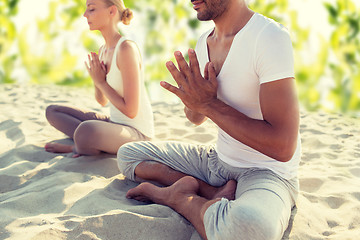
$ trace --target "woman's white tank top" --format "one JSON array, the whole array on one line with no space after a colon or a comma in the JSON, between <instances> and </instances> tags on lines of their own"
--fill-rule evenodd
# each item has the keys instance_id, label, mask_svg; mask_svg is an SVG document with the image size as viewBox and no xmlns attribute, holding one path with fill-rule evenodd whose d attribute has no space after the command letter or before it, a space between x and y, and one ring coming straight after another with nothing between
<instances>
[{"instance_id":1,"label":"woman's white tank top","mask_svg":"<svg viewBox=\"0 0 360 240\"><path fill-rule=\"evenodd\" d=\"M144 74L141 70L141 76L139 86L139 98L140 96L139 105L139 109L136 117L132 119L128 117L119 110L109 101L110 113L110 120L114 122L133 127L146 136L150 138L154 138L154 125L153 114L151 104L146 91L144 83ZM124 97L124 92L123 81L121 72L117 66L116 59L117 54L119 50L120 44L127 39L121 36L114 50L110 70L107 74L106 78L107 82L120 96Z\"/></svg>"}]
</instances>

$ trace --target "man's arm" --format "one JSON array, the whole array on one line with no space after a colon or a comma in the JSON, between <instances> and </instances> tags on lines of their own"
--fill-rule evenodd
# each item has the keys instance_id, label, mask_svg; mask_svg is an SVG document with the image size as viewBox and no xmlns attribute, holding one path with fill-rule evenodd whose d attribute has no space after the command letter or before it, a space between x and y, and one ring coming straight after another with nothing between
<instances>
[{"instance_id":1,"label":"man's arm","mask_svg":"<svg viewBox=\"0 0 360 240\"><path fill-rule=\"evenodd\" d=\"M204 115L200 113L194 111L185 106L184 111L189 121L196 125L200 125L207 120L207 117Z\"/></svg>"},{"instance_id":2,"label":"man's arm","mask_svg":"<svg viewBox=\"0 0 360 240\"><path fill-rule=\"evenodd\" d=\"M250 118L221 101L217 97L217 83L215 71L212 64L209 62L205 68L204 78L201 76L195 52L189 49L190 67L179 52L176 52L175 56L179 66L179 71L171 61L166 64L168 68L179 87L179 89L167 83L162 82L163 87L177 95L189 109L205 116L209 118L232 137L264 154L277 160L283 162L289 161L294 153L297 143L297 138L299 122L299 113L294 78L284 79L262 84L260 88L260 104L264 120L258 120Z\"/></svg>"},{"instance_id":3,"label":"man's arm","mask_svg":"<svg viewBox=\"0 0 360 240\"><path fill-rule=\"evenodd\" d=\"M262 84L260 88L260 104L264 120L258 120L250 118L227 105L223 102L217 99L207 105L204 105L200 111L209 118L228 134L237 140L257 150L270 157L282 162L290 161L296 149L299 124L299 112L294 79L288 79L278 80L273 82Z\"/></svg>"}]
</instances>

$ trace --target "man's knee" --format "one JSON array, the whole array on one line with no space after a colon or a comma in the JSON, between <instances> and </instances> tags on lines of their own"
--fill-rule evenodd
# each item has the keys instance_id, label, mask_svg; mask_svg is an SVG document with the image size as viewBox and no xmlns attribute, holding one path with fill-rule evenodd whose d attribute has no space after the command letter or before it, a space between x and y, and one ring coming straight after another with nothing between
<instances>
[{"instance_id":1,"label":"man's knee","mask_svg":"<svg viewBox=\"0 0 360 240\"><path fill-rule=\"evenodd\" d=\"M264 215L264 213L253 207L246 206L244 207L239 207L239 209L235 209L236 214L236 218L238 221L237 227L244 230L244 232L249 234L243 239L265 239L269 240L274 239L280 239L279 232L279 227L278 225L280 221L273 221L273 219L268 217Z\"/></svg>"},{"instance_id":2,"label":"man's knee","mask_svg":"<svg viewBox=\"0 0 360 240\"><path fill-rule=\"evenodd\" d=\"M214 214L209 212L204 215L209 218L207 222L208 227L206 227L209 240L212 239L230 239L253 240L264 240L281 239L281 230L280 221L275 221L271 218L266 217L263 212L251 206L231 206L233 202L227 201L221 201L212 206L214 207L207 210L214 211L218 211Z\"/></svg>"},{"instance_id":3,"label":"man's knee","mask_svg":"<svg viewBox=\"0 0 360 240\"><path fill-rule=\"evenodd\" d=\"M139 143L135 142L128 142L130 143L126 143L119 148L117 154L118 166L120 170L120 172L128 178L134 181L135 181L134 174L135 167L133 166L138 163L140 159L139 154L140 152L136 146Z\"/></svg>"}]
</instances>

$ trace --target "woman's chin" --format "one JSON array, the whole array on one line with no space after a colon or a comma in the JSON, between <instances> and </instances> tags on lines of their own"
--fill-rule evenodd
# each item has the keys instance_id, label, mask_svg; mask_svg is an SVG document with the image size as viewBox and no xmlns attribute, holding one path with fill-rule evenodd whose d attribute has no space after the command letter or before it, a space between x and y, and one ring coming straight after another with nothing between
<instances>
[{"instance_id":1,"label":"woman's chin","mask_svg":"<svg viewBox=\"0 0 360 240\"><path fill-rule=\"evenodd\" d=\"M95 28L93 27L95 26L89 25L89 30L91 31L98 30Z\"/></svg>"}]
</instances>

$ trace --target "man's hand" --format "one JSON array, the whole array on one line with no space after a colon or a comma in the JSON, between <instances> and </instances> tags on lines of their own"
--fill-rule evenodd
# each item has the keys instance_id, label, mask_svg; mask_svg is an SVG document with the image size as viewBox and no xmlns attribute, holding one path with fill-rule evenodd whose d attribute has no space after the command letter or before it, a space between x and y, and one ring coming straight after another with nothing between
<instances>
[{"instance_id":1,"label":"man's hand","mask_svg":"<svg viewBox=\"0 0 360 240\"><path fill-rule=\"evenodd\" d=\"M90 57L90 53L88 56L89 64L86 62L85 61L85 65L89 74L93 80L95 86L100 87L100 85L106 82L106 67L102 61L101 64L98 56L96 53L92 52Z\"/></svg>"},{"instance_id":2,"label":"man's hand","mask_svg":"<svg viewBox=\"0 0 360 240\"><path fill-rule=\"evenodd\" d=\"M212 63L210 62L206 64L204 72L204 77L201 75L198 61L196 55L195 51L193 49L189 49L188 53L189 55L189 66L182 55L179 51L175 52L175 57L178 64L178 70L173 62L169 61L166 65L169 71L179 87L176 87L166 82L162 81L161 86L178 96L186 106L193 111L200 113L203 113L203 111L212 101L217 99L217 92L218 84L214 67Z\"/></svg>"}]
</instances>

